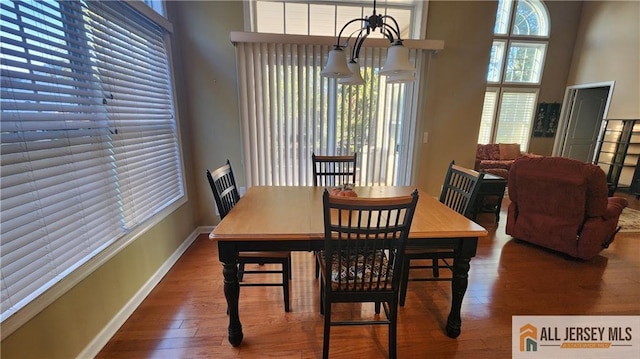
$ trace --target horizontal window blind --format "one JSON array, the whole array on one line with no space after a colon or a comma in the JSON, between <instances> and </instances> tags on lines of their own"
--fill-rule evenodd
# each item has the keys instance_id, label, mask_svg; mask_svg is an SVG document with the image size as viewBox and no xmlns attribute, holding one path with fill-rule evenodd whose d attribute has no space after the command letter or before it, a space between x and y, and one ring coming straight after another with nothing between
<instances>
[{"instance_id":1,"label":"horizontal window blind","mask_svg":"<svg viewBox=\"0 0 640 359\"><path fill-rule=\"evenodd\" d=\"M1 128L1 268L2 322L98 253L154 214L184 195L167 53L162 30L121 2L33 1L2 1L1 6Z\"/></svg>"},{"instance_id":2,"label":"horizontal window blind","mask_svg":"<svg viewBox=\"0 0 640 359\"><path fill-rule=\"evenodd\" d=\"M503 90L501 95L500 104L500 110L498 118L498 124L495 143L519 143L523 149L528 148L529 141L533 120L537 95L537 91L533 90L528 92L518 91Z\"/></svg>"},{"instance_id":3,"label":"horizontal window blind","mask_svg":"<svg viewBox=\"0 0 640 359\"><path fill-rule=\"evenodd\" d=\"M320 76L331 45L238 42L236 46L239 81L239 91L246 185L312 185L311 152L325 155L358 153L358 185L401 185L409 183L416 116L412 115L414 85L386 84L385 77L378 74L385 61L386 48L362 48L360 55L362 73L367 83L362 86L339 86L336 80ZM415 63L418 50L411 49L411 58Z\"/></svg>"},{"instance_id":4,"label":"horizontal window blind","mask_svg":"<svg viewBox=\"0 0 640 359\"><path fill-rule=\"evenodd\" d=\"M498 95L498 89L488 89L485 93L478 140L478 144L490 144L492 139L493 121L495 117L496 107Z\"/></svg>"},{"instance_id":5,"label":"horizontal window blind","mask_svg":"<svg viewBox=\"0 0 640 359\"><path fill-rule=\"evenodd\" d=\"M89 2L87 13L90 19L91 35L98 73L103 92L103 102L110 121L119 195L122 199L121 207L125 228L132 228L183 194L177 145L177 132L174 119L169 66L162 30L141 16L127 16L127 6L123 3Z\"/></svg>"}]
</instances>

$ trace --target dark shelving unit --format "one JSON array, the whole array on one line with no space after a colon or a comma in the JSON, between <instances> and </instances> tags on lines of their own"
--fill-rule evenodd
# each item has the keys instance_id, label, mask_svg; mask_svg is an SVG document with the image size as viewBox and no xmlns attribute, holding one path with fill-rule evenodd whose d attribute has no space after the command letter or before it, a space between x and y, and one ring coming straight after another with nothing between
<instances>
[{"instance_id":1,"label":"dark shelving unit","mask_svg":"<svg viewBox=\"0 0 640 359\"><path fill-rule=\"evenodd\" d=\"M603 128L598 140L598 154L596 162L607 174L607 178L610 188L610 193L616 190L626 190L633 194L640 197L640 172L639 168L640 160L640 120L626 120L610 119L605 121Z\"/></svg>"}]
</instances>

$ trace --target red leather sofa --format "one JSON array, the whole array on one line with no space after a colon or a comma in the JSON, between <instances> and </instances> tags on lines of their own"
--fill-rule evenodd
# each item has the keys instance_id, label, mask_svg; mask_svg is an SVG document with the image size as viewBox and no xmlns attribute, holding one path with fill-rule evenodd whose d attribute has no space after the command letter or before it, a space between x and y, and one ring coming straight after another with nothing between
<instances>
[{"instance_id":1,"label":"red leather sofa","mask_svg":"<svg viewBox=\"0 0 640 359\"><path fill-rule=\"evenodd\" d=\"M617 222L622 211L628 204L627 199L616 197L608 197L608 188L605 174L598 166L571 159L558 157L521 157L512 163L508 178L508 192L511 202L509 206L506 227L506 233L516 238L579 258L587 260L595 256L613 241L617 232Z\"/></svg>"}]
</instances>

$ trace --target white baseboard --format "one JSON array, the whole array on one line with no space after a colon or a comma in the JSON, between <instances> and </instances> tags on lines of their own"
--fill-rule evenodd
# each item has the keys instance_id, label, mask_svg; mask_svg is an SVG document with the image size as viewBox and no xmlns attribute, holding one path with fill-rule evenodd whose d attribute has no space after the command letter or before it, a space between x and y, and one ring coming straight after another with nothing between
<instances>
[{"instance_id":1,"label":"white baseboard","mask_svg":"<svg viewBox=\"0 0 640 359\"><path fill-rule=\"evenodd\" d=\"M210 233L214 227L197 227L189 236L163 264L145 284L140 289L131 299L112 319L90 343L85 348L76 358L94 358L129 317L161 280L165 275L200 234Z\"/></svg>"}]
</instances>

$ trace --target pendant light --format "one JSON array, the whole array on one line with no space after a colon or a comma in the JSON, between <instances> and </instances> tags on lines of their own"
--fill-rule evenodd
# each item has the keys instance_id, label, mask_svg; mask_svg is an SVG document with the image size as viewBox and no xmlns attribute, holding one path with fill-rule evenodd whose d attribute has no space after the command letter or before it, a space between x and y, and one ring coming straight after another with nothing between
<instances>
[{"instance_id":1,"label":"pendant light","mask_svg":"<svg viewBox=\"0 0 640 359\"><path fill-rule=\"evenodd\" d=\"M393 81L402 82L414 81L415 68L409 63L409 51L403 44L398 23L392 16L376 14L376 0L373 4L373 13L370 17L352 19L343 26L337 38L337 43L329 53L327 64L321 73L322 77L339 78L338 82L342 84L355 85L364 84L365 82L360 73L360 68L358 64L359 55L362 45L370 33L379 29L380 33L393 45L388 49L386 62L380 72L381 75L390 76L396 76ZM358 31L352 48L348 65L343 49L347 47L349 42L353 35L349 36L344 46L340 45L343 31L353 22L361 22L362 26Z\"/></svg>"}]
</instances>

